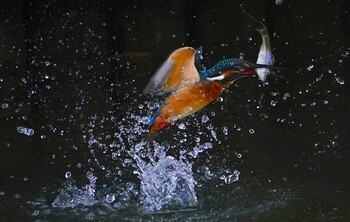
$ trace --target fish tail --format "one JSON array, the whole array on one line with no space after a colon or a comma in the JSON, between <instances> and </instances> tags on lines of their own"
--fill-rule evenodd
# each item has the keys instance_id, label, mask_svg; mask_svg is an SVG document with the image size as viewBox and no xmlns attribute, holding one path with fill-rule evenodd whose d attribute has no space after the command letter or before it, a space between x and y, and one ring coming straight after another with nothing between
<instances>
[{"instance_id":1,"label":"fish tail","mask_svg":"<svg viewBox=\"0 0 350 222\"><path fill-rule=\"evenodd\" d=\"M263 31L265 26L263 22L257 19L250 14L244 9L243 4L240 4L240 7L244 14L246 15L254 21L262 25L263 25L263 29L262 29Z\"/></svg>"}]
</instances>

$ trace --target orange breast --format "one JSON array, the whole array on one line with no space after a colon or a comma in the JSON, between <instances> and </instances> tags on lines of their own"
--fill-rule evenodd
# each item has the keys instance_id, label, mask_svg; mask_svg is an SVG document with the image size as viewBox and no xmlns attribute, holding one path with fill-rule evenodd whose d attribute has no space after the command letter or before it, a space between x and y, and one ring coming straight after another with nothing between
<instances>
[{"instance_id":1,"label":"orange breast","mask_svg":"<svg viewBox=\"0 0 350 222\"><path fill-rule=\"evenodd\" d=\"M217 82L199 82L195 84L187 86L173 93L165 102L163 106L160 111L160 116L164 117L169 123L175 119L182 118L192 114L196 112L215 100L215 99L221 95L222 91L225 87L221 84Z\"/></svg>"}]
</instances>

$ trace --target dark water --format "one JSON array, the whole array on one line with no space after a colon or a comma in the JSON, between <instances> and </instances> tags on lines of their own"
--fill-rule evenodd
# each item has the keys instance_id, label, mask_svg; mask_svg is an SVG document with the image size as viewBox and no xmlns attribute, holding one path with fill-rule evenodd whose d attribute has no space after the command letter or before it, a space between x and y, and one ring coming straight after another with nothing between
<instances>
[{"instance_id":1,"label":"dark water","mask_svg":"<svg viewBox=\"0 0 350 222\"><path fill-rule=\"evenodd\" d=\"M38 1L2 1L0 15L0 147L0 221L11 221L198 221L350 221L349 135L350 91L349 85L350 17L349 2L345 0L329 1L260 1L243 1L244 8L255 17L264 21L270 32L276 64L288 68L279 73L283 78L271 78L268 85L263 86L259 79L241 79L217 101L194 115L177 122L159 135L156 141L169 149L167 154L180 159L205 143L212 146L194 156L188 155L184 161L187 167L191 163L197 203L169 204L156 211L151 211L146 207L141 190L143 178L134 173L140 168L127 152L141 141L141 134L145 129L147 120L153 112L152 108L165 98L143 95L142 90L150 77L171 51L184 45L204 48L204 63L208 68L222 58L243 56L247 60L255 62L261 41L254 22L242 12L239 1L156 1L152 4L138 1L108 1L64 3L57 1ZM69 202L81 198L80 204L66 206ZM239 172L238 181L230 180L236 176L235 172ZM62 201L65 190L68 197L66 202Z\"/></svg>"}]
</instances>

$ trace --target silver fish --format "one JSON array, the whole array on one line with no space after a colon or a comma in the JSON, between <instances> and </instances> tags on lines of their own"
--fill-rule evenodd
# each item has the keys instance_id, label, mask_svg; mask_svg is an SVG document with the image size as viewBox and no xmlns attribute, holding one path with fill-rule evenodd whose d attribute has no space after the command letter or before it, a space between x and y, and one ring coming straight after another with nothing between
<instances>
[{"instance_id":1,"label":"silver fish","mask_svg":"<svg viewBox=\"0 0 350 222\"><path fill-rule=\"evenodd\" d=\"M273 65L274 61L274 58L271 49L270 39L268 31L265 25L261 23L263 27L262 29L256 29L258 30L262 38L262 43L260 47L260 52L259 50L257 61L256 63L258 64ZM262 82L266 82L267 75L275 73L271 70L267 68L258 68L256 69L255 69L259 78Z\"/></svg>"}]
</instances>

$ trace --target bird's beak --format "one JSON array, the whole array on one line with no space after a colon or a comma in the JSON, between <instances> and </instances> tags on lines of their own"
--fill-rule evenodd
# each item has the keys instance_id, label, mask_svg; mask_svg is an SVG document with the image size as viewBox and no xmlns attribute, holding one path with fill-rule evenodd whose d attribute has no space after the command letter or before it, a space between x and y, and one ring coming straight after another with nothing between
<instances>
[{"instance_id":1,"label":"bird's beak","mask_svg":"<svg viewBox=\"0 0 350 222\"><path fill-rule=\"evenodd\" d=\"M285 68L276 66L261 64L249 63L245 63L244 66L248 69L264 68L276 70L286 69Z\"/></svg>"},{"instance_id":2,"label":"bird's beak","mask_svg":"<svg viewBox=\"0 0 350 222\"><path fill-rule=\"evenodd\" d=\"M257 74L256 71L257 68L265 68L273 70L279 70L284 69L286 68L276 66L261 64L249 63L247 62L242 65L246 68L237 72L242 75L255 75Z\"/></svg>"}]
</instances>

